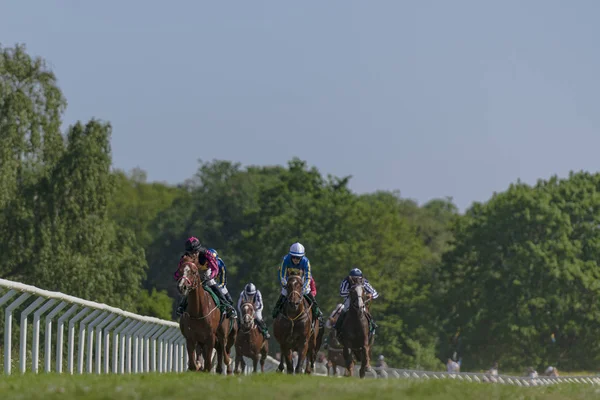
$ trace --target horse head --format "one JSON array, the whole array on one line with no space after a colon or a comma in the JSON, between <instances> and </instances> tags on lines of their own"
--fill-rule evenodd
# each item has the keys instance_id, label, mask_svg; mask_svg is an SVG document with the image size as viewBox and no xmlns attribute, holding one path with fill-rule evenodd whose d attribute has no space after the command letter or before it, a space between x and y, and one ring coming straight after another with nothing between
<instances>
[{"instance_id":1,"label":"horse head","mask_svg":"<svg viewBox=\"0 0 600 400\"><path fill-rule=\"evenodd\" d=\"M349 279L351 284L350 291L350 308L362 314L365 310L365 304L364 297L366 294L364 288L363 277L353 277Z\"/></svg>"},{"instance_id":2,"label":"horse head","mask_svg":"<svg viewBox=\"0 0 600 400\"><path fill-rule=\"evenodd\" d=\"M245 329L253 329L255 322L255 310L253 304L249 302L241 304L241 309L242 317L240 322L242 327Z\"/></svg>"},{"instance_id":3,"label":"horse head","mask_svg":"<svg viewBox=\"0 0 600 400\"><path fill-rule=\"evenodd\" d=\"M178 290L181 294L187 296L191 292L199 287L201 280L199 270L197 266L192 257L186 255L181 261L179 267L179 275L180 277L177 283Z\"/></svg>"},{"instance_id":4,"label":"horse head","mask_svg":"<svg viewBox=\"0 0 600 400\"><path fill-rule=\"evenodd\" d=\"M297 275L292 275L288 278L286 287L287 293L287 299L289 306L290 304L295 311L299 309L303 302L303 280L301 276Z\"/></svg>"}]
</instances>

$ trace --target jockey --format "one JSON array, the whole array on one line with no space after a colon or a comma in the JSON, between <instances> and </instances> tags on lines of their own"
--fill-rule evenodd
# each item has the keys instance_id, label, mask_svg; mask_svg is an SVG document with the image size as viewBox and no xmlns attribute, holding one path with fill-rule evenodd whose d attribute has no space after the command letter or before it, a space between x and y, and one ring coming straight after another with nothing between
<instances>
[{"instance_id":1,"label":"jockey","mask_svg":"<svg viewBox=\"0 0 600 400\"><path fill-rule=\"evenodd\" d=\"M212 249L208 249L213 255L216 258L218 266L218 273L216 277L216 281L218 286L220 290L223 294L229 304L232 306L235 304L226 286L227 283L226 268L224 261L220 258L216 250Z\"/></svg>"},{"instance_id":2,"label":"jockey","mask_svg":"<svg viewBox=\"0 0 600 400\"><path fill-rule=\"evenodd\" d=\"M213 252L201 245L198 239L194 237L190 237L185 244L185 252L180 259L180 263L185 255L192 256L196 255L200 266L207 267L206 271L202 277L202 285L206 284L215 294L219 299L228 309L229 313L233 318L237 318L237 314L234 307L233 302L230 303L223 292L216 283L215 278L219 272L218 262ZM181 300L177 310L177 314L180 315L186 310L188 302L185 295ZM175 280L179 280L179 267L174 276Z\"/></svg>"},{"instance_id":3,"label":"jockey","mask_svg":"<svg viewBox=\"0 0 600 400\"><path fill-rule=\"evenodd\" d=\"M270 338L267 326L262 317L263 304L262 295L260 291L256 287L253 283L248 283L240 294L240 296L237 305L239 312L242 313L241 306L245 303L252 303L254 307L255 317L255 321L262 333L266 340Z\"/></svg>"},{"instance_id":4,"label":"jockey","mask_svg":"<svg viewBox=\"0 0 600 400\"><path fill-rule=\"evenodd\" d=\"M340 289L340 296L344 298L343 309L336 322L334 328L339 335L344 319L347 314L348 309L350 305L350 295L349 297L351 283L349 277L363 277L363 282L364 288L367 293L372 299L376 299L379 295L377 291L373 288L366 278L364 278L361 269L355 268L350 271L349 275L341 282ZM374 331L377 327L374 321L370 317L370 323L371 327L370 331Z\"/></svg>"},{"instance_id":5,"label":"jockey","mask_svg":"<svg viewBox=\"0 0 600 400\"><path fill-rule=\"evenodd\" d=\"M297 242L291 245L289 254L284 257L279 269L279 277L282 288L280 296L273 310L273 319L276 318L280 310L287 295L286 285L290 272L300 272L304 280L303 292L304 296L312 305L313 319L319 319L320 325L322 325L322 313L311 290L311 285L312 277L310 261L305 255L305 250L303 245ZM316 295L316 286L314 291Z\"/></svg>"}]
</instances>

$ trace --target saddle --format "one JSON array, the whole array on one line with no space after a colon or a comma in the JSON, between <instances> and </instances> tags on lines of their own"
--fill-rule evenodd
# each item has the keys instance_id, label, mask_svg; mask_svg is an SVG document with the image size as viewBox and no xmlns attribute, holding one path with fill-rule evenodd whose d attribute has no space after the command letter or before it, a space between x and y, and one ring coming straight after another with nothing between
<instances>
[{"instance_id":1,"label":"saddle","mask_svg":"<svg viewBox=\"0 0 600 400\"><path fill-rule=\"evenodd\" d=\"M228 319L232 317L226 312L227 310L226 305L221 302L219 298L209 286L207 286L203 281L203 286L204 290L208 292L210 294L214 301L216 306L221 312L221 319L222 321L225 315Z\"/></svg>"}]
</instances>

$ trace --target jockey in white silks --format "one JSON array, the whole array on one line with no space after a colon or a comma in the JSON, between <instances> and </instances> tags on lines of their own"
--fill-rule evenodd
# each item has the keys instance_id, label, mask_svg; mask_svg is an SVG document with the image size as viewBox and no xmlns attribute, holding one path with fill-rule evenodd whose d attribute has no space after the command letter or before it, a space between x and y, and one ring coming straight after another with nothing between
<instances>
[{"instance_id":1,"label":"jockey in white silks","mask_svg":"<svg viewBox=\"0 0 600 400\"><path fill-rule=\"evenodd\" d=\"M262 317L262 312L264 305L261 292L259 291L253 283L248 283L240 294L238 302L238 309L241 315L242 312L241 307L244 303L249 303L253 304L255 317L255 321L261 331L266 339L269 339L270 337L267 326Z\"/></svg>"}]
</instances>

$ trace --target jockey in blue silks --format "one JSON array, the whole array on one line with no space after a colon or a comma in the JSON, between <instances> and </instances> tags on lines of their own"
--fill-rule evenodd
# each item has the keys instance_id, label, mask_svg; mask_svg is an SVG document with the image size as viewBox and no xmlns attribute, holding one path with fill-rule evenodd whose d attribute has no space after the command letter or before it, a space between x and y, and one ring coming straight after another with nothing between
<instances>
[{"instance_id":1,"label":"jockey in blue silks","mask_svg":"<svg viewBox=\"0 0 600 400\"><path fill-rule=\"evenodd\" d=\"M218 269L218 273L215 279L217 285L221 292L224 296L231 307L233 307L235 304L226 286L227 282L226 270L226 266L223 260L219 256L216 250L211 248L207 250L212 253L217 260Z\"/></svg>"},{"instance_id":2,"label":"jockey in blue silks","mask_svg":"<svg viewBox=\"0 0 600 400\"><path fill-rule=\"evenodd\" d=\"M322 326L322 313L314 297L311 292L310 284L312 279L312 275L310 261L305 255L305 249L303 245L297 242L291 245L289 252L284 258L279 268L279 278L282 288L280 296L273 310L273 319L276 318L280 311L288 294L286 288L287 280L292 272L297 274L303 277L303 294L312 306L313 319L318 319Z\"/></svg>"}]
</instances>

